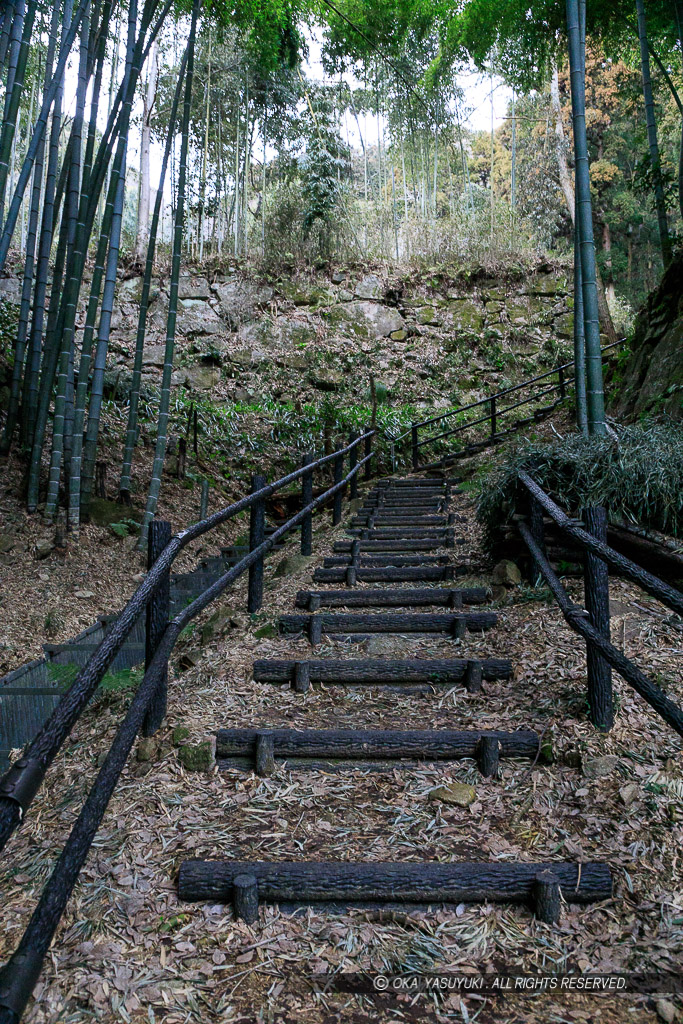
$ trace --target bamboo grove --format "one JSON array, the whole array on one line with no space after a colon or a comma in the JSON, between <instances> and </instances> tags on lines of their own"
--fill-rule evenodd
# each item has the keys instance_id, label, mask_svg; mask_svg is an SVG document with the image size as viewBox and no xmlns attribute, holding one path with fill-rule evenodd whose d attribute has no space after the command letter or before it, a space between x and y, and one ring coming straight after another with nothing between
<instances>
[{"instance_id":1,"label":"bamboo grove","mask_svg":"<svg viewBox=\"0 0 683 1024\"><path fill-rule=\"evenodd\" d=\"M5 264L25 189L31 184L30 212L10 402L2 439L4 454L16 438L27 454L27 505L30 512L38 507L49 414L53 420L45 508L48 519L56 516L62 483L67 494L67 527L76 534L93 491L105 369L117 277L122 225L127 148L132 105L144 62L169 13L171 3L147 0L139 11L135 0L128 3L124 70L115 95L110 101L105 130L99 134L97 124L108 38L114 6L113 0L66 0L52 9L45 65L42 103L4 220L0 245L0 272ZM4 12L1 54L6 68L5 115L0 143L0 209L4 209L9 165L31 39L36 19L47 14L36 2L20 0ZM199 1L194 3L188 46L178 82L169 129L169 139L174 135L180 95L184 93L179 194L175 215L174 276L167 331L168 361L172 365L183 214L183 157L187 152L193 57ZM78 63L75 110L60 159L66 60L75 43ZM76 346L77 313L89 250L94 244L95 252L81 342ZM136 429L136 405L132 402L121 486L123 497ZM148 294L159 213L156 209L148 244L146 286ZM139 349L145 337L145 302L141 304ZM148 519L155 514L154 482L150 492ZM158 194L160 202L168 159L168 144ZM97 218L99 223L98 239L92 238Z\"/></svg>"},{"instance_id":2,"label":"bamboo grove","mask_svg":"<svg viewBox=\"0 0 683 1024\"><path fill-rule=\"evenodd\" d=\"M511 252L529 235L520 200L527 185L520 156L529 124L544 121L538 105L550 84L545 140L555 137L557 166L575 239L577 419L580 430L604 430L600 331L614 335L599 266L611 268L603 250L596 259L596 191L586 124L586 40L639 69L648 156L646 172L663 267L669 263L683 206L683 146L679 147L677 181L672 179L661 151L654 75L683 123L674 59L681 61L681 0L565 0L470 0L466 3L373 0L363 3L238 2L233 8L197 0L182 7L166 0L6 0L0 16L0 69L3 109L0 136L0 277L19 252L23 263L18 319L12 342L12 377L0 452L19 451L25 465L26 508L54 520L63 508L72 537L89 515L101 437L106 375L126 224L126 184L131 165L130 138L137 104L142 106L135 256L142 282L118 491L121 502L130 503L151 290L169 195L171 208L169 297L156 435L141 541L157 507L168 438L181 264L210 255L261 256L286 247L272 224L299 216L300 235L288 244L302 246L317 229L328 261L340 253L343 235L356 259L369 256L371 210L378 212L380 256L409 259L424 227L436 238L441 223L467 248L482 231L491 246L505 232ZM457 72L469 60L482 72L500 75L515 91L505 126L489 140L466 130ZM323 27L326 85L304 79L305 26ZM574 185L571 179L557 80L568 59L565 96L571 97ZM153 126L163 154L151 204L150 140ZM158 71L159 48L171 30L176 52ZM355 125L361 152L348 141L348 123ZM296 177L300 192L286 192ZM376 146L367 134L374 122Z\"/></svg>"}]
</instances>

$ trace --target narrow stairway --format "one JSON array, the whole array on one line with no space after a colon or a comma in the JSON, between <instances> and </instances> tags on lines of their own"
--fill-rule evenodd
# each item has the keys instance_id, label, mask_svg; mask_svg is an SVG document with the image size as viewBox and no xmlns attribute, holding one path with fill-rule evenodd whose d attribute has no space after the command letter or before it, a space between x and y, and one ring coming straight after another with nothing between
<instances>
[{"instance_id":1,"label":"narrow stairway","mask_svg":"<svg viewBox=\"0 0 683 1024\"><path fill-rule=\"evenodd\" d=\"M315 584L342 584L340 589L310 589L296 594L297 613L280 616L279 635L297 646L296 656L254 661L253 681L291 689L302 696L315 686L345 688L350 698L362 690L364 703L378 689L404 702L404 729L341 729L235 728L218 730L216 753L219 767L253 770L265 778L278 769L355 773L392 770L421 763L474 759L482 776L495 781L504 759L542 760L541 735L534 730L421 729L420 699L461 686L485 707L485 681L512 679L512 661L468 653L469 637L496 628L497 615L482 608L490 597L484 588L454 588L454 577L472 573L472 565L452 561L460 541L455 532L458 514L448 510L459 493L450 479L424 478L381 480L349 523L349 540L334 543L334 552L314 574ZM317 861L306 859L291 861L185 860L179 870L179 895L183 900L233 904L235 915L250 923L257 919L260 902L294 910L308 904L341 912L350 906L415 907L488 901L527 905L540 921L558 922L562 904L581 904L610 898L612 890L610 869L602 863L497 859L464 860L445 847L429 860L363 861L353 860ZM425 657L434 641L446 646L445 657ZM311 656L323 645L323 657L301 656L302 643L309 644ZM344 656L361 646L373 657ZM417 657L394 656L413 644Z\"/></svg>"}]
</instances>

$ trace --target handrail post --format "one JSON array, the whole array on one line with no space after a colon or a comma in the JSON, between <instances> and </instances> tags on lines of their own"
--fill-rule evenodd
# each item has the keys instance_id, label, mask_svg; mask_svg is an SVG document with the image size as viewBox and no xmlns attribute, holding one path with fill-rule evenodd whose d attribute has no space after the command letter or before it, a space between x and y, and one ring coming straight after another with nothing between
<instances>
[{"instance_id":1,"label":"handrail post","mask_svg":"<svg viewBox=\"0 0 683 1024\"><path fill-rule=\"evenodd\" d=\"M599 729L606 732L613 727L612 668L588 640L586 644L588 697L591 722ZM591 551L584 551L584 577L585 605L594 628L609 641L610 636L609 583L609 571L606 563ZM582 515L587 532L604 544L607 539L607 513L603 506L590 506L583 510Z\"/></svg>"},{"instance_id":2,"label":"handrail post","mask_svg":"<svg viewBox=\"0 0 683 1024\"><path fill-rule=\"evenodd\" d=\"M543 510L537 499L532 495L530 495L529 507L530 509L530 530L534 540L544 555L545 553L544 525L543 516ZM532 557L531 565L530 580L534 587L539 582L539 578L542 576L540 567Z\"/></svg>"},{"instance_id":3,"label":"handrail post","mask_svg":"<svg viewBox=\"0 0 683 1024\"><path fill-rule=\"evenodd\" d=\"M412 467L413 471L417 471L419 467L418 433L418 423L411 423L411 436L412 458Z\"/></svg>"},{"instance_id":4,"label":"handrail post","mask_svg":"<svg viewBox=\"0 0 683 1024\"><path fill-rule=\"evenodd\" d=\"M564 399L566 396L566 386L564 370L564 366L560 365L558 368L558 376L559 390L561 399Z\"/></svg>"},{"instance_id":5,"label":"handrail post","mask_svg":"<svg viewBox=\"0 0 683 1024\"><path fill-rule=\"evenodd\" d=\"M353 476L350 482L349 499L354 502L358 497L358 473L356 472ZM350 471L354 470L358 462L358 447L356 444L349 454L349 463ZM358 438L358 433L354 431L350 433L349 444L354 445Z\"/></svg>"},{"instance_id":6,"label":"handrail post","mask_svg":"<svg viewBox=\"0 0 683 1024\"><path fill-rule=\"evenodd\" d=\"M170 607L170 570L163 574L161 582L148 603L146 611L145 668L149 668L169 621ZM154 734L160 727L166 714L168 670L166 666L153 696L149 703L142 726L142 735L148 737ZM150 570L171 539L171 523L153 519L149 524L147 569Z\"/></svg>"},{"instance_id":7,"label":"handrail post","mask_svg":"<svg viewBox=\"0 0 683 1024\"><path fill-rule=\"evenodd\" d=\"M497 420L496 399L496 395L490 397L490 409L491 431L491 438L495 438L497 431Z\"/></svg>"},{"instance_id":8,"label":"handrail post","mask_svg":"<svg viewBox=\"0 0 683 1024\"><path fill-rule=\"evenodd\" d=\"M208 512L209 488L209 481L205 478L203 478L201 486L200 509L199 521L203 521L207 518Z\"/></svg>"},{"instance_id":9,"label":"handrail post","mask_svg":"<svg viewBox=\"0 0 683 1024\"><path fill-rule=\"evenodd\" d=\"M340 488L335 493L333 499L333 526L338 525L342 519L342 506L343 492L344 488ZM344 476L343 467L344 458L342 454L337 454L334 460L334 485L340 484Z\"/></svg>"},{"instance_id":10,"label":"handrail post","mask_svg":"<svg viewBox=\"0 0 683 1024\"><path fill-rule=\"evenodd\" d=\"M372 453L372 449L373 435L366 433L372 430L372 426L366 426L365 429L366 435L364 445L365 457L369 460L365 462L364 471L364 479L367 481L371 480L372 474L371 464L372 460L368 458Z\"/></svg>"},{"instance_id":11,"label":"handrail post","mask_svg":"<svg viewBox=\"0 0 683 1024\"><path fill-rule=\"evenodd\" d=\"M302 522L301 527L301 554L305 556L312 556L312 513L308 513ZM301 488L302 494L302 508L307 507L313 500L313 470L303 475ZM309 452L304 455L302 463L304 467L310 465L314 460L314 454Z\"/></svg>"},{"instance_id":12,"label":"handrail post","mask_svg":"<svg viewBox=\"0 0 683 1024\"><path fill-rule=\"evenodd\" d=\"M248 603L247 608L250 613L258 612L262 608L263 592L263 580L264 564L263 555L249 568L248 591ZM251 504L250 515L249 546L250 553L262 544L265 539L265 500L260 499ZM265 487L267 483L266 477L260 474L252 475L252 486L251 493L255 493Z\"/></svg>"}]
</instances>

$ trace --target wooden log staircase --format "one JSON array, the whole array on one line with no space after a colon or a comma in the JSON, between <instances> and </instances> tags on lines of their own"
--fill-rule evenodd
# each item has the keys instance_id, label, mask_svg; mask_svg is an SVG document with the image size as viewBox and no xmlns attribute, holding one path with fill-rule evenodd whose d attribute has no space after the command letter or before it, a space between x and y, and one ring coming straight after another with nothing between
<instances>
[{"instance_id":1,"label":"wooden log staircase","mask_svg":"<svg viewBox=\"0 0 683 1024\"><path fill-rule=\"evenodd\" d=\"M484 682L513 676L511 660L467 656L467 634L495 628L497 615L481 609L490 596L485 588L453 588L452 580L473 570L473 566L453 562L456 547L455 524L463 518L450 510L458 494L453 481L439 477L379 480L349 523L349 540L335 542L334 552L314 574L314 583L343 584L345 588L301 590L294 599L298 613L280 616L279 633L283 640L308 638L314 654L324 638L334 646L334 657L259 659L253 663L253 681L291 688L302 696L315 686L367 688L368 697L378 687L397 695L430 694L458 684L485 700ZM251 923L258 919L259 903L274 902L289 910L308 904L339 911L351 905L414 906L489 901L527 904L541 921L557 922L562 902L578 904L610 898L613 885L609 867L603 863L451 862L445 849L443 861L422 863L278 861L186 860L179 871L179 895L187 901L231 902L236 915ZM484 777L496 778L501 758L542 759L541 738L536 731L390 729L293 729L271 728L218 729L216 741L217 764L222 768L242 768L266 776L279 769L359 772L391 769L422 762L444 763L465 758L475 759ZM454 646L453 658L339 658L337 647L382 635L420 642L439 634ZM419 722L419 704L409 704Z\"/></svg>"}]
</instances>

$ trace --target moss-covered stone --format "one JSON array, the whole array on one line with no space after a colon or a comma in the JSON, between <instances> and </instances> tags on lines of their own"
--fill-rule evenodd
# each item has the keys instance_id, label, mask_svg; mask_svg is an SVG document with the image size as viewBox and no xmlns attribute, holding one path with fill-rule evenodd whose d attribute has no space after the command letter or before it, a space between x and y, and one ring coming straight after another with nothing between
<instances>
[{"instance_id":1,"label":"moss-covered stone","mask_svg":"<svg viewBox=\"0 0 683 1024\"><path fill-rule=\"evenodd\" d=\"M566 313L554 320L553 327L554 333L561 338L573 338L574 322L574 317L573 313Z\"/></svg>"},{"instance_id":2,"label":"moss-covered stone","mask_svg":"<svg viewBox=\"0 0 683 1024\"><path fill-rule=\"evenodd\" d=\"M187 770L205 772L211 770L215 762L215 745L209 740L205 740L196 745L185 744L180 747L178 753L180 762Z\"/></svg>"},{"instance_id":3,"label":"moss-covered stone","mask_svg":"<svg viewBox=\"0 0 683 1024\"><path fill-rule=\"evenodd\" d=\"M273 623L267 623L254 631L254 636L259 639L274 638L279 634L276 625Z\"/></svg>"},{"instance_id":4,"label":"moss-covered stone","mask_svg":"<svg viewBox=\"0 0 683 1024\"><path fill-rule=\"evenodd\" d=\"M540 759L545 763L554 763L555 758L552 741L551 737L547 737L541 742Z\"/></svg>"},{"instance_id":5,"label":"moss-covered stone","mask_svg":"<svg viewBox=\"0 0 683 1024\"><path fill-rule=\"evenodd\" d=\"M172 732L172 742L175 747L182 746L189 737L190 735L190 730L184 726L176 726Z\"/></svg>"},{"instance_id":6,"label":"moss-covered stone","mask_svg":"<svg viewBox=\"0 0 683 1024\"><path fill-rule=\"evenodd\" d=\"M158 741L153 737L141 737L138 741L136 757L139 762L149 762L155 759L158 751Z\"/></svg>"},{"instance_id":7,"label":"moss-covered stone","mask_svg":"<svg viewBox=\"0 0 683 1024\"><path fill-rule=\"evenodd\" d=\"M461 331L473 332L477 334L482 330L484 322L484 311L483 307L471 300L464 299L452 304L453 316L453 321L455 328Z\"/></svg>"},{"instance_id":8,"label":"moss-covered stone","mask_svg":"<svg viewBox=\"0 0 683 1024\"><path fill-rule=\"evenodd\" d=\"M296 553L292 553L281 560L274 571L274 578L280 578L299 573L309 566L311 562L311 557Z\"/></svg>"},{"instance_id":9,"label":"moss-covered stone","mask_svg":"<svg viewBox=\"0 0 683 1024\"><path fill-rule=\"evenodd\" d=\"M220 611L216 611L202 627L200 635L202 645L207 644L216 637L221 635L230 624L230 612Z\"/></svg>"},{"instance_id":10,"label":"moss-covered stone","mask_svg":"<svg viewBox=\"0 0 683 1024\"><path fill-rule=\"evenodd\" d=\"M139 523L142 518L142 513L132 508L104 498L91 498L89 506L89 513L90 521L96 525L108 527L123 520L134 520Z\"/></svg>"},{"instance_id":11,"label":"moss-covered stone","mask_svg":"<svg viewBox=\"0 0 683 1024\"><path fill-rule=\"evenodd\" d=\"M568 277L566 273L562 272L542 272L531 275L524 288L525 294L531 295L554 296L558 294L566 293L568 289Z\"/></svg>"},{"instance_id":12,"label":"moss-covered stone","mask_svg":"<svg viewBox=\"0 0 683 1024\"><path fill-rule=\"evenodd\" d=\"M316 369L309 372L309 379L312 385L323 392L335 392L339 390L344 382L343 374L330 370Z\"/></svg>"},{"instance_id":13,"label":"moss-covered stone","mask_svg":"<svg viewBox=\"0 0 683 1024\"><path fill-rule=\"evenodd\" d=\"M511 324L518 326L523 326L529 324L532 317L532 311L529 301L522 298L519 298L506 304L506 312Z\"/></svg>"},{"instance_id":14,"label":"moss-covered stone","mask_svg":"<svg viewBox=\"0 0 683 1024\"><path fill-rule=\"evenodd\" d=\"M416 311L416 318L418 323L425 326L438 326L441 324L441 320L436 310L433 306L424 306Z\"/></svg>"}]
</instances>

